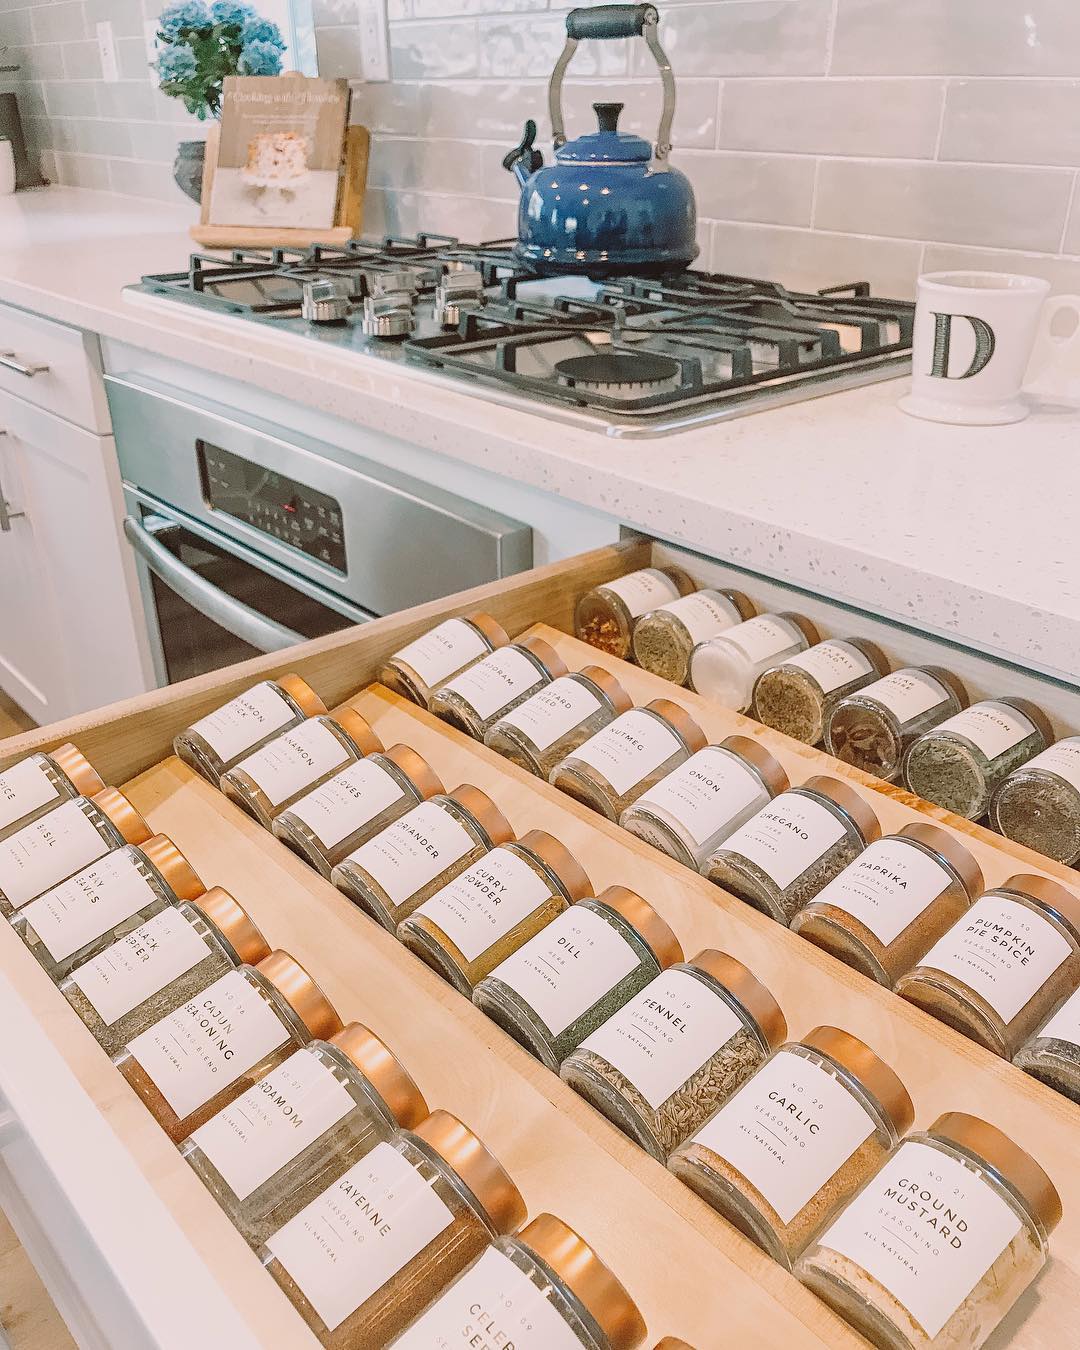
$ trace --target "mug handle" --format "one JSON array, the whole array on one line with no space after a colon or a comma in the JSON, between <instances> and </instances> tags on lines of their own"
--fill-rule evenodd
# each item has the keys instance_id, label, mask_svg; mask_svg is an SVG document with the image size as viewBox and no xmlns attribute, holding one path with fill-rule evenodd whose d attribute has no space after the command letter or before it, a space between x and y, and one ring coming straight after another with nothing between
<instances>
[{"instance_id":1,"label":"mug handle","mask_svg":"<svg viewBox=\"0 0 1080 1350\"><path fill-rule=\"evenodd\" d=\"M1027 369L1024 386L1027 390L1045 395L1080 399L1080 295L1056 295L1048 298L1043 307L1032 353ZM1067 313L1075 319L1070 331L1062 335L1054 333L1055 321Z\"/></svg>"}]
</instances>

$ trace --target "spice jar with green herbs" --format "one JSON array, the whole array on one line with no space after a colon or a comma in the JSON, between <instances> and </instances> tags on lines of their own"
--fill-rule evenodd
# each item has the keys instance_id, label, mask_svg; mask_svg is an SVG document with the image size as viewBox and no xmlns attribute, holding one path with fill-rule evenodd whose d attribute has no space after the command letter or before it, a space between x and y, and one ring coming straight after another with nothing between
<instances>
[{"instance_id":1,"label":"spice jar with green herbs","mask_svg":"<svg viewBox=\"0 0 1080 1350\"><path fill-rule=\"evenodd\" d=\"M833 756L889 783L899 780L905 753L918 737L963 710L969 704L966 689L957 677L939 667L905 667L838 699L825 723L825 746Z\"/></svg>"},{"instance_id":2,"label":"spice jar with green herbs","mask_svg":"<svg viewBox=\"0 0 1080 1350\"><path fill-rule=\"evenodd\" d=\"M831 712L840 699L887 674L890 665L877 645L863 639L828 639L763 671L756 682L752 699L756 718L765 725L808 745L817 745L822 741Z\"/></svg>"},{"instance_id":3,"label":"spice jar with green herbs","mask_svg":"<svg viewBox=\"0 0 1080 1350\"><path fill-rule=\"evenodd\" d=\"M1080 991L1077 991L1029 1038L1013 1058L1015 1065L1080 1105Z\"/></svg>"},{"instance_id":4,"label":"spice jar with green herbs","mask_svg":"<svg viewBox=\"0 0 1080 1350\"><path fill-rule=\"evenodd\" d=\"M661 1163L758 1069L788 1033L783 1013L765 986L740 962L720 951L704 950L688 962L669 967L612 1016L562 1062L561 1077L599 1111Z\"/></svg>"},{"instance_id":5,"label":"spice jar with green herbs","mask_svg":"<svg viewBox=\"0 0 1080 1350\"><path fill-rule=\"evenodd\" d=\"M496 1023L550 1069L556 1072L568 1054L666 968L684 959L680 944L669 926L643 898L621 886L609 886L596 898L586 898L571 906L476 985L472 1000Z\"/></svg>"},{"instance_id":6,"label":"spice jar with green herbs","mask_svg":"<svg viewBox=\"0 0 1080 1350\"><path fill-rule=\"evenodd\" d=\"M306 718L324 714L328 709L302 677L290 674L255 685L177 735L173 742L174 750L179 758L216 787L223 773L283 731L296 725Z\"/></svg>"},{"instance_id":7,"label":"spice jar with green herbs","mask_svg":"<svg viewBox=\"0 0 1080 1350\"><path fill-rule=\"evenodd\" d=\"M476 612L446 620L393 655L380 672L380 682L403 697L426 707L435 689L493 651L508 645L509 637L497 621L485 613Z\"/></svg>"},{"instance_id":8,"label":"spice jar with green herbs","mask_svg":"<svg viewBox=\"0 0 1080 1350\"><path fill-rule=\"evenodd\" d=\"M668 602L641 616L634 625L632 643L634 661L642 668L681 686L688 681L690 656L695 646L755 616L757 608L744 594L735 590L718 590L705 588Z\"/></svg>"},{"instance_id":9,"label":"spice jar with green herbs","mask_svg":"<svg viewBox=\"0 0 1080 1350\"><path fill-rule=\"evenodd\" d=\"M750 710L756 680L765 670L809 648L819 641L818 630L809 620L792 613L758 615L700 643L692 650L689 667L689 684L695 691L722 706L741 712Z\"/></svg>"},{"instance_id":10,"label":"spice jar with green herbs","mask_svg":"<svg viewBox=\"0 0 1080 1350\"><path fill-rule=\"evenodd\" d=\"M526 770L545 779L556 766L583 743L632 707L632 700L615 677L601 667L592 665L561 677L539 690L489 729L485 737L486 745Z\"/></svg>"},{"instance_id":11,"label":"spice jar with green herbs","mask_svg":"<svg viewBox=\"0 0 1080 1350\"><path fill-rule=\"evenodd\" d=\"M602 584L585 593L578 601L575 612L575 633L578 638L611 655L624 659L630 656L633 630L637 619L661 605L692 593L697 589L696 583L684 570L676 566L666 566L655 568L646 568Z\"/></svg>"},{"instance_id":12,"label":"spice jar with green herbs","mask_svg":"<svg viewBox=\"0 0 1080 1350\"><path fill-rule=\"evenodd\" d=\"M72 743L66 743L46 753L35 753L19 761L0 774L0 841L70 800L80 796L92 796L106 786L98 773Z\"/></svg>"},{"instance_id":13,"label":"spice jar with green herbs","mask_svg":"<svg viewBox=\"0 0 1080 1350\"><path fill-rule=\"evenodd\" d=\"M1069 866L1080 862L1080 737L1073 736L1056 742L1007 776L996 788L990 802L990 824L1003 836Z\"/></svg>"},{"instance_id":14,"label":"spice jar with green herbs","mask_svg":"<svg viewBox=\"0 0 1080 1350\"><path fill-rule=\"evenodd\" d=\"M495 651L450 680L433 693L429 704L430 712L477 740L483 740L488 730L537 691L567 673L567 667L554 648L541 637L527 636Z\"/></svg>"}]
</instances>

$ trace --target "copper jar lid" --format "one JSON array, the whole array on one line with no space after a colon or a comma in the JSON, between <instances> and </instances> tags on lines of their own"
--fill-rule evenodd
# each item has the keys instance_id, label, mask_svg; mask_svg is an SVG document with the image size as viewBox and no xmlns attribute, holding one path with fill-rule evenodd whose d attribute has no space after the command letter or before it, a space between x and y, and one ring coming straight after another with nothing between
<instances>
[{"instance_id":1,"label":"copper jar lid","mask_svg":"<svg viewBox=\"0 0 1080 1350\"><path fill-rule=\"evenodd\" d=\"M551 644L539 636L528 635L515 640L515 645L528 651L541 662L553 680L567 674L568 669L563 659Z\"/></svg>"},{"instance_id":2,"label":"copper jar lid","mask_svg":"<svg viewBox=\"0 0 1080 1350\"><path fill-rule=\"evenodd\" d=\"M914 1107L907 1089L894 1070L862 1041L851 1034L831 1026L818 1026L803 1037L800 1044L823 1053L855 1078L879 1104L892 1123L896 1134L904 1135L914 1122Z\"/></svg>"},{"instance_id":3,"label":"copper jar lid","mask_svg":"<svg viewBox=\"0 0 1080 1350\"><path fill-rule=\"evenodd\" d=\"M257 963L256 968L281 994L307 1028L313 1038L327 1040L344 1028L341 1020L333 1006L306 970L290 955L279 949Z\"/></svg>"},{"instance_id":4,"label":"copper jar lid","mask_svg":"<svg viewBox=\"0 0 1080 1350\"><path fill-rule=\"evenodd\" d=\"M754 602L742 592L732 588L718 588L717 593L724 597L734 606L740 617L740 623L757 616L758 610Z\"/></svg>"},{"instance_id":5,"label":"copper jar lid","mask_svg":"<svg viewBox=\"0 0 1080 1350\"><path fill-rule=\"evenodd\" d=\"M919 821L908 824L897 833L899 837L919 842L944 859L959 877L970 899L980 896L984 888L984 879L982 871L974 855L953 835L943 828Z\"/></svg>"},{"instance_id":6,"label":"copper jar lid","mask_svg":"<svg viewBox=\"0 0 1080 1350\"><path fill-rule=\"evenodd\" d=\"M798 786L814 792L831 800L849 816L867 845L881 837L880 823L874 811L856 789L839 779L824 775L814 775Z\"/></svg>"},{"instance_id":7,"label":"copper jar lid","mask_svg":"<svg viewBox=\"0 0 1080 1350\"><path fill-rule=\"evenodd\" d=\"M305 717L317 716L328 712L325 704L306 681L296 674L288 674L277 678L274 682L289 695L300 708Z\"/></svg>"},{"instance_id":8,"label":"copper jar lid","mask_svg":"<svg viewBox=\"0 0 1080 1350\"><path fill-rule=\"evenodd\" d=\"M329 1038L329 1043L339 1049L355 1066L387 1106L400 1128L411 1129L424 1119L428 1111L426 1101L412 1078L398 1059L380 1038L360 1023L352 1022Z\"/></svg>"},{"instance_id":9,"label":"copper jar lid","mask_svg":"<svg viewBox=\"0 0 1080 1350\"><path fill-rule=\"evenodd\" d=\"M444 785L427 762L418 752L400 742L385 752L385 757L396 765L405 775L425 800L431 797L445 792Z\"/></svg>"},{"instance_id":10,"label":"copper jar lid","mask_svg":"<svg viewBox=\"0 0 1080 1350\"><path fill-rule=\"evenodd\" d=\"M615 676L603 667L596 665L587 665L578 673L595 684L607 698L618 716L634 707L632 699Z\"/></svg>"},{"instance_id":11,"label":"copper jar lid","mask_svg":"<svg viewBox=\"0 0 1080 1350\"><path fill-rule=\"evenodd\" d=\"M962 710L970 704L970 697L965 686L958 676L944 668L933 666L909 668L929 675L939 682L956 697Z\"/></svg>"},{"instance_id":12,"label":"copper jar lid","mask_svg":"<svg viewBox=\"0 0 1080 1350\"><path fill-rule=\"evenodd\" d=\"M140 846L140 851L161 876L178 899L190 901L201 895L206 889L201 880L184 856L171 840L163 834L157 834Z\"/></svg>"},{"instance_id":13,"label":"copper jar lid","mask_svg":"<svg viewBox=\"0 0 1080 1350\"><path fill-rule=\"evenodd\" d=\"M672 563L662 563L655 566L654 570L659 570L674 581L679 590L682 597L694 593L700 589L699 583L692 577L690 573L680 566Z\"/></svg>"},{"instance_id":14,"label":"copper jar lid","mask_svg":"<svg viewBox=\"0 0 1080 1350\"><path fill-rule=\"evenodd\" d=\"M112 787L107 787L90 798L121 834L127 843L139 845L150 839L152 832L142 816L123 793Z\"/></svg>"},{"instance_id":15,"label":"copper jar lid","mask_svg":"<svg viewBox=\"0 0 1080 1350\"><path fill-rule=\"evenodd\" d=\"M355 744L363 757L384 750L383 744L365 717L349 705L330 715L331 719L341 727Z\"/></svg>"},{"instance_id":16,"label":"copper jar lid","mask_svg":"<svg viewBox=\"0 0 1080 1350\"><path fill-rule=\"evenodd\" d=\"M510 640L508 635L502 626L490 615L484 612L477 611L460 616L481 632L490 644L493 651L509 644Z\"/></svg>"},{"instance_id":17,"label":"copper jar lid","mask_svg":"<svg viewBox=\"0 0 1080 1350\"><path fill-rule=\"evenodd\" d=\"M506 1234L514 1232L527 1217L527 1206L516 1185L495 1157L472 1131L448 1111L437 1109L416 1125L411 1132L431 1147L450 1167L465 1184L483 1208L497 1233Z\"/></svg>"},{"instance_id":18,"label":"copper jar lid","mask_svg":"<svg viewBox=\"0 0 1080 1350\"><path fill-rule=\"evenodd\" d=\"M751 737L740 735L732 735L722 741L719 748L730 751L746 761L758 774L771 796L775 796L787 790L790 786L790 781L783 767L761 743Z\"/></svg>"},{"instance_id":19,"label":"copper jar lid","mask_svg":"<svg viewBox=\"0 0 1080 1350\"><path fill-rule=\"evenodd\" d=\"M593 894L592 885L588 876L573 854L559 841L546 831L536 829L529 831L516 842L537 856L559 879L571 900L575 902Z\"/></svg>"},{"instance_id":20,"label":"copper jar lid","mask_svg":"<svg viewBox=\"0 0 1080 1350\"><path fill-rule=\"evenodd\" d=\"M814 646L822 640L819 630L813 622L801 615L787 611L778 613L774 616L783 620L797 628L804 636L809 646Z\"/></svg>"},{"instance_id":21,"label":"copper jar lid","mask_svg":"<svg viewBox=\"0 0 1080 1350\"><path fill-rule=\"evenodd\" d=\"M726 953L713 949L703 949L687 963L706 973L723 986L747 1012L758 1026L771 1049L775 1049L786 1039L788 1030L784 1013L771 993L744 964Z\"/></svg>"},{"instance_id":22,"label":"copper jar lid","mask_svg":"<svg viewBox=\"0 0 1080 1350\"><path fill-rule=\"evenodd\" d=\"M536 1255L557 1274L589 1312L600 1328L613 1350L633 1350L642 1343L646 1334L646 1326L639 1310L626 1289L586 1241L561 1220L545 1212L534 1219L523 1228L517 1240Z\"/></svg>"},{"instance_id":23,"label":"copper jar lid","mask_svg":"<svg viewBox=\"0 0 1080 1350\"><path fill-rule=\"evenodd\" d=\"M103 790L106 786L104 781L81 752L72 743L65 743L48 752L48 756L61 771L67 776L79 795L91 796Z\"/></svg>"},{"instance_id":24,"label":"copper jar lid","mask_svg":"<svg viewBox=\"0 0 1080 1350\"><path fill-rule=\"evenodd\" d=\"M1023 698L1012 696L1005 696L994 701L1004 704L1018 711L1030 721L1041 734L1047 746L1053 744L1056 738L1051 722L1042 709L1030 701Z\"/></svg>"},{"instance_id":25,"label":"copper jar lid","mask_svg":"<svg viewBox=\"0 0 1080 1350\"><path fill-rule=\"evenodd\" d=\"M476 820L490 840L493 846L510 842L514 837L513 830L506 818L487 794L480 789L470 784L461 784L447 795L465 809Z\"/></svg>"},{"instance_id":26,"label":"copper jar lid","mask_svg":"<svg viewBox=\"0 0 1080 1350\"><path fill-rule=\"evenodd\" d=\"M1080 941L1080 897L1063 885L1045 876L1034 874L1015 874L993 889L999 891L1015 891L1034 899L1052 911L1072 929L1077 940Z\"/></svg>"},{"instance_id":27,"label":"copper jar lid","mask_svg":"<svg viewBox=\"0 0 1080 1350\"><path fill-rule=\"evenodd\" d=\"M634 891L619 885L612 885L604 889L596 898L601 903L618 913L635 929L648 945L662 968L683 961L684 956L680 943L671 929L650 904Z\"/></svg>"},{"instance_id":28,"label":"copper jar lid","mask_svg":"<svg viewBox=\"0 0 1080 1350\"><path fill-rule=\"evenodd\" d=\"M1000 1130L980 1118L961 1112L948 1112L938 1117L927 1131L928 1135L958 1144L983 1160L1016 1190L1047 1232L1055 1228L1062 1216L1062 1202L1054 1183L1035 1159Z\"/></svg>"},{"instance_id":29,"label":"copper jar lid","mask_svg":"<svg viewBox=\"0 0 1080 1350\"><path fill-rule=\"evenodd\" d=\"M652 700L644 706L646 710L658 715L674 729L692 753L704 748L707 743L707 736L690 714L680 705L670 700L661 698Z\"/></svg>"},{"instance_id":30,"label":"copper jar lid","mask_svg":"<svg viewBox=\"0 0 1080 1350\"><path fill-rule=\"evenodd\" d=\"M891 663L882 650L876 643L860 637L836 640L844 642L860 651L870 662L876 674L880 679L890 673Z\"/></svg>"},{"instance_id":31,"label":"copper jar lid","mask_svg":"<svg viewBox=\"0 0 1080 1350\"><path fill-rule=\"evenodd\" d=\"M242 964L257 965L271 954L271 950L261 932L241 905L223 888L215 886L194 899L192 903L221 934L235 952Z\"/></svg>"},{"instance_id":32,"label":"copper jar lid","mask_svg":"<svg viewBox=\"0 0 1080 1350\"><path fill-rule=\"evenodd\" d=\"M676 1337L664 1337L654 1348L654 1350L693 1350L692 1346L680 1338Z\"/></svg>"}]
</instances>

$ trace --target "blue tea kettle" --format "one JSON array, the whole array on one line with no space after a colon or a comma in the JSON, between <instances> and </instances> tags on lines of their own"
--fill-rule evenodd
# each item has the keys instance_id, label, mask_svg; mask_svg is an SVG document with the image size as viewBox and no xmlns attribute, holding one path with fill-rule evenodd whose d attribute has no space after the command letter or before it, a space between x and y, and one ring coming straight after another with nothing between
<instances>
[{"instance_id":1,"label":"blue tea kettle","mask_svg":"<svg viewBox=\"0 0 1080 1350\"><path fill-rule=\"evenodd\" d=\"M695 197L688 178L668 163L676 95L671 66L658 40L658 10L651 4L610 4L572 10L566 17L567 40L551 76L548 95L556 164L544 167L543 157L534 147L537 125L529 119L521 143L503 159L503 166L514 173L521 187L515 256L538 273L584 273L594 278L624 273L661 274L684 269L697 255ZM561 97L564 75L581 39L628 39L642 35L657 62L663 85L663 105L655 149L641 137L617 130L623 103L594 103L599 129L567 143Z\"/></svg>"}]
</instances>

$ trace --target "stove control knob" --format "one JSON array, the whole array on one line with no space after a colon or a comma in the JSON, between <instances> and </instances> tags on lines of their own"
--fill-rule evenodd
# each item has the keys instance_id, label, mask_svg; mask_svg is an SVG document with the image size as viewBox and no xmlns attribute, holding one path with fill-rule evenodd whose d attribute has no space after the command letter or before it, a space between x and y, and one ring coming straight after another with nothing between
<instances>
[{"instance_id":1,"label":"stove control knob","mask_svg":"<svg viewBox=\"0 0 1080 1350\"><path fill-rule=\"evenodd\" d=\"M382 339L399 339L408 335L413 329L412 296L403 292L394 292L384 295L365 297L361 327L365 335Z\"/></svg>"},{"instance_id":2,"label":"stove control knob","mask_svg":"<svg viewBox=\"0 0 1080 1350\"><path fill-rule=\"evenodd\" d=\"M350 310L350 288L347 280L335 278L317 278L303 283L302 317L311 324L341 324L347 320Z\"/></svg>"},{"instance_id":3,"label":"stove control knob","mask_svg":"<svg viewBox=\"0 0 1080 1350\"><path fill-rule=\"evenodd\" d=\"M483 304L484 298L483 278L479 270L465 268L447 271L437 284L434 302L434 312L436 320L443 327L455 327L459 324L463 306L474 308Z\"/></svg>"}]
</instances>

